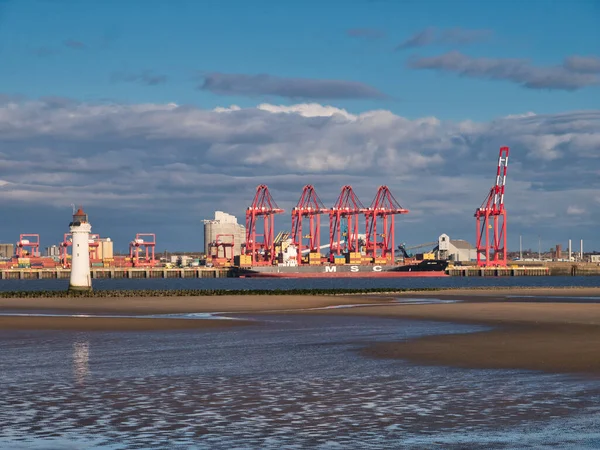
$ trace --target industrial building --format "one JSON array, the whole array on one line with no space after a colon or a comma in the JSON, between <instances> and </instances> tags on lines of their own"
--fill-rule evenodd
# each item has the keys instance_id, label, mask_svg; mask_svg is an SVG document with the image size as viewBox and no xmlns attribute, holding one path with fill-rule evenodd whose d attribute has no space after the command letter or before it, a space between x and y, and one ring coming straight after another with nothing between
<instances>
[{"instance_id":1,"label":"industrial building","mask_svg":"<svg viewBox=\"0 0 600 450\"><path fill-rule=\"evenodd\" d=\"M213 220L204 220L204 250L206 255L214 255L218 257L231 259L235 256L239 256L242 251L242 245L246 240L246 227L240 224L235 216L221 211L215 211L215 216Z\"/></svg>"},{"instance_id":2,"label":"industrial building","mask_svg":"<svg viewBox=\"0 0 600 450\"><path fill-rule=\"evenodd\" d=\"M438 239L438 245L432 250L436 254L436 258L442 260L449 260L457 262L466 262L475 261L477 258L477 250L468 242L464 240L453 240L446 234L441 234Z\"/></svg>"},{"instance_id":3,"label":"industrial building","mask_svg":"<svg viewBox=\"0 0 600 450\"><path fill-rule=\"evenodd\" d=\"M4 243L0 244L0 258L11 258L14 254L14 244L13 244Z\"/></svg>"},{"instance_id":4,"label":"industrial building","mask_svg":"<svg viewBox=\"0 0 600 450\"><path fill-rule=\"evenodd\" d=\"M57 245L51 245L53 246L46 247L45 250L45 256L50 257L56 257L56 258L60 257L60 247Z\"/></svg>"},{"instance_id":5,"label":"industrial building","mask_svg":"<svg viewBox=\"0 0 600 450\"><path fill-rule=\"evenodd\" d=\"M96 254L97 259L106 260L111 260L114 258L113 251L113 241L109 238L97 238L94 242L98 243L97 252L97 256Z\"/></svg>"}]
</instances>

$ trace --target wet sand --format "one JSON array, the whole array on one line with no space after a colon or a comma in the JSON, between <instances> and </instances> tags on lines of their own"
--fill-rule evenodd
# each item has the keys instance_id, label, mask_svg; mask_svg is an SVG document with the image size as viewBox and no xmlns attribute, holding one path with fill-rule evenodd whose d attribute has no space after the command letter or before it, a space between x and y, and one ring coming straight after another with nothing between
<instances>
[{"instance_id":1,"label":"wet sand","mask_svg":"<svg viewBox=\"0 0 600 450\"><path fill-rule=\"evenodd\" d=\"M0 314L13 312L37 314L43 313L64 314L121 314L144 315L207 312L249 312L287 310L324 307L342 304L379 303L386 301L379 298L367 299L357 297L291 296L260 296L249 295L243 296L158 297L88 298L32 298L0 299ZM157 318L70 317L17 316L0 317L0 330L13 330L18 329L41 330L125 331L190 329L199 328L218 328L256 324L255 322L235 320Z\"/></svg>"},{"instance_id":2,"label":"wet sand","mask_svg":"<svg viewBox=\"0 0 600 450\"><path fill-rule=\"evenodd\" d=\"M359 296L313 296L279 295L240 295L236 296L143 297L83 298L0 298L0 312L18 311L63 311L85 313L159 314L205 312L253 312L257 311L314 308L345 304L375 303L385 301L380 298L371 297L366 299Z\"/></svg>"},{"instance_id":3,"label":"wet sand","mask_svg":"<svg viewBox=\"0 0 600 450\"><path fill-rule=\"evenodd\" d=\"M495 369L515 369L536 370L557 373L576 373L600 376L600 360L598 350L600 346L600 330L599 326L577 325L534 325L527 327L510 327L483 333L463 334L428 337L400 343L387 343L375 344L363 351L366 356L404 359L421 364L450 366L468 368Z\"/></svg>"},{"instance_id":4,"label":"wet sand","mask_svg":"<svg viewBox=\"0 0 600 450\"><path fill-rule=\"evenodd\" d=\"M475 333L437 336L431 336L403 342L377 343L364 350L364 354L372 357L405 359L421 364L444 365L467 368L540 370L555 373L582 373L600 377L600 304L570 303L568 299L558 299L552 297L600 297L600 289L534 289L487 292L476 290L457 290L434 293L403 294L396 297L455 299L465 301L458 303L372 307L346 310L340 313L422 320L427 320L487 325L494 326L491 331ZM540 296L535 300L548 299L547 303L527 303L528 298L522 297L519 302L510 302L520 295L526 296L533 295Z\"/></svg>"},{"instance_id":5,"label":"wet sand","mask_svg":"<svg viewBox=\"0 0 600 450\"><path fill-rule=\"evenodd\" d=\"M92 317L78 317L6 316L0 318L0 330L57 330L80 331L149 331L195 329L227 328L255 324L253 321L235 320L193 319L134 318Z\"/></svg>"},{"instance_id":6,"label":"wet sand","mask_svg":"<svg viewBox=\"0 0 600 450\"><path fill-rule=\"evenodd\" d=\"M421 297L426 297L448 299L456 299L469 302L474 301L488 301L509 300L520 297L525 298L531 296L552 298L559 297L598 297L600 300L600 287L563 287L557 288L523 287L518 288L510 287L477 287L475 288L449 289L443 289L435 291L427 291L405 292L399 293L394 297L408 297L412 298Z\"/></svg>"}]
</instances>

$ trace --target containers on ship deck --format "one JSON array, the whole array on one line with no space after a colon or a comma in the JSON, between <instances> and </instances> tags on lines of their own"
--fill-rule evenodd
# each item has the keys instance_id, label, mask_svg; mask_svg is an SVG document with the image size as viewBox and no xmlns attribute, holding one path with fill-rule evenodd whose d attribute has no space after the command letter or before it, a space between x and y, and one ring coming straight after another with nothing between
<instances>
[{"instance_id":1,"label":"containers on ship deck","mask_svg":"<svg viewBox=\"0 0 600 450\"><path fill-rule=\"evenodd\" d=\"M321 264L321 257L320 253L309 253L308 262L309 260L309 265L317 265Z\"/></svg>"},{"instance_id":2,"label":"containers on ship deck","mask_svg":"<svg viewBox=\"0 0 600 450\"><path fill-rule=\"evenodd\" d=\"M344 255L334 255L334 264L338 265L339 264L345 264L346 262L346 256Z\"/></svg>"}]
</instances>

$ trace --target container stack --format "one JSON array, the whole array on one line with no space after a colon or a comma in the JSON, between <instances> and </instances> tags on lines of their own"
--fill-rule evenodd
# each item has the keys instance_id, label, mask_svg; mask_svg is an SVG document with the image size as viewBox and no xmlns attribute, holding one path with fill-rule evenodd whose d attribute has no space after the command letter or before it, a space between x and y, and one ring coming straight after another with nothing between
<instances>
[{"instance_id":1,"label":"container stack","mask_svg":"<svg viewBox=\"0 0 600 450\"><path fill-rule=\"evenodd\" d=\"M346 256L344 255L334 255L334 264L338 265L342 265L346 263Z\"/></svg>"},{"instance_id":2,"label":"container stack","mask_svg":"<svg viewBox=\"0 0 600 450\"><path fill-rule=\"evenodd\" d=\"M252 256L250 255L236 255L234 258L234 264L239 267L248 267L252 266ZM283 263L283 255L281 259Z\"/></svg>"},{"instance_id":3,"label":"container stack","mask_svg":"<svg viewBox=\"0 0 600 450\"><path fill-rule=\"evenodd\" d=\"M309 253L309 265L320 265L321 263L321 254L319 253Z\"/></svg>"}]
</instances>

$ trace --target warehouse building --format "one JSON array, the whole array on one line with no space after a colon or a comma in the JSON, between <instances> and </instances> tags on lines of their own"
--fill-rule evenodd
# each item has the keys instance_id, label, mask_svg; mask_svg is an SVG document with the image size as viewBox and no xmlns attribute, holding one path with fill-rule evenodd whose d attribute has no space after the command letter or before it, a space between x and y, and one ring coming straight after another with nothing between
<instances>
[{"instance_id":1,"label":"warehouse building","mask_svg":"<svg viewBox=\"0 0 600 450\"><path fill-rule=\"evenodd\" d=\"M211 244L216 243L218 234L220 241L227 243L233 242L233 256L240 255L242 246L246 238L246 230L245 226L238 224L237 217L221 211L215 211L215 216L213 220L204 220L204 250L206 255L211 254ZM223 254L223 249L219 251Z\"/></svg>"},{"instance_id":2,"label":"warehouse building","mask_svg":"<svg viewBox=\"0 0 600 450\"><path fill-rule=\"evenodd\" d=\"M436 258L442 260L448 260L458 262L464 262L475 261L477 257L476 249L468 242L464 240L451 240L447 234L441 234L438 239L438 245L432 250L436 253Z\"/></svg>"}]
</instances>

